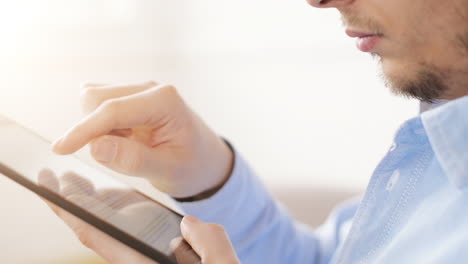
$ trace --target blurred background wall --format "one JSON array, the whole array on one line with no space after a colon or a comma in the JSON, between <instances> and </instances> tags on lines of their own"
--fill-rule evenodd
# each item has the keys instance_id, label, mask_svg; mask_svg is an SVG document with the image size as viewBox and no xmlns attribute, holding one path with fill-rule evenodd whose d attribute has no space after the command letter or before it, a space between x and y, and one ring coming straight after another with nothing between
<instances>
[{"instance_id":1,"label":"blurred background wall","mask_svg":"<svg viewBox=\"0 0 468 264\"><path fill-rule=\"evenodd\" d=\"M330 188L357 191L363 190L376 164L390 146L393 133L403 121L417 113L417 104L391 95L378 76L378 65L368 55L357 52L353 41L345 36L338 13L333 10L316 10L308 6L305 0L245 0L235 1L213 0L40 0L17 0L0 2L0 112L17 120L51 140L59 136L81 117L78 99L80 84L86 81L113 83L153 80L174 84L193 108L220 134L230 139L247 158L270 187ZM0 186L0 195L4 209L24 211L10 204L12 195L26 209L45 215L42 205L15 185L2 180ZM10 218L11 224L22 220ZM6 237L0 243L7 244Z\"/></svg>"},{"instance_id":2,"label":"blurred background wall","mask_svg":"<svg viewBox=\"0 0 468 264\"><path fill-rule=\"evenodd\" d=\"M373 169L390 144L394 131L403 120L416 114L416 104L391 96L378 77L378 66L368 55L359 53L354 46L354 42L345 36L337 13L332 10L315 10L302 1L271 0L241 1L204 0L192 1L133 0L19 0L0 3L0 27L2 31L0 71L0 111L24 123L50 139L57 137L81 117L78 101L80 84L86 81L119 83L155 80L175 84L189 103L217 131L233 141L237 148L245 154L269 184L326 185L363 189Z\"/></svg>"}]
</instances>

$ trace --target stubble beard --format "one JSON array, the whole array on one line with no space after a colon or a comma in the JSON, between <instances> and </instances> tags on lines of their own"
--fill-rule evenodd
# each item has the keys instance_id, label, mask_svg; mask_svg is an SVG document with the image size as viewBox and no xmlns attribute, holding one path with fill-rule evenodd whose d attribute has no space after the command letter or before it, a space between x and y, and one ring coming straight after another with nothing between
<instances>
[{"instance_id":1,"label":"stubble beard","mask_svg":"<svg viewBox=\"0 0 468 264\"><path fill-rule=\"evenodd\" d=\"M461 96L468 95L468 27L465 31L457 35L456 40L452 44L454 51L457 51L459 60L453 64L458 64L458 68L451 68L441 69L431 65L420 64L419 71L414 75L413 79L407 79L389 76L382 74L384 82L391 90L394 94L410 98L414 98L426 102L432 102L437 99L452 99ZM462 90L458 95L451 95L451 90Z\"/></svg>"},{"instance_id":2,"label":"stubble beard","mask_svg":"<svg viewBox=\"0 0 468 264\"><path fill-rule=\"evenodd\" d=\"M415 99L426 102L433 102L434 100L443 98L449 93L451 88L455 88L459 86L463 89L468 89L468 28L464 32L458 34L456 43L452 43L454 49L459 51L460 61L467 61L461 68L455 69L442 69L435 66L422 63L417 64L418 69L412 76L396 75L388 75L383 72L379 75L383 80L385 85L396 95ZM373 20L369 18L365 18L353 15L342 16L343 25L363 25L375 32L381 32L381 26ZM382 60L378 54L370 54L379 60L382 70ZM465 94L468 95L468 90Z\"/></svg>"},{"instance_id":3,"label":"stubble beard","mask_svg":"<svg viewBox=\"0 0 468 264\"><path fill-rule=\"evenodd\" d=\"M464 62L460 68L442 69L435 66L421 63L418 66L419 70L414 74L412 78L406 78L402 76L391 76L381 72L381 76L386 86L396 95L411 98L430 103L437 99L452 99L451 89L459 89L463 90L468 89L468 31L458 36L458 43L453 44L454 48L459 51L458 55L461 62ZM468 91L460 93L460 96L468 95ZM382 64L381 57L379 59L381 66ZM378 57L378 55L373 54L374 57Z\"/></svg>"},{"instance_id":4,"label":"stubble beard","mask_svg":"<svg viewBox=\"0 0 468 264\"><path fill-rule=\"evenodd\" d=\"M430 103L440 98L450 89L444 81L444 76L447 75L440 70L429 67L425 67L417 72L414 77L410 79L406 79L402 77L386 75L384 72L381 76L385 84L395 95L415 99L421 101Z\"/></svg>"}]
</instances>

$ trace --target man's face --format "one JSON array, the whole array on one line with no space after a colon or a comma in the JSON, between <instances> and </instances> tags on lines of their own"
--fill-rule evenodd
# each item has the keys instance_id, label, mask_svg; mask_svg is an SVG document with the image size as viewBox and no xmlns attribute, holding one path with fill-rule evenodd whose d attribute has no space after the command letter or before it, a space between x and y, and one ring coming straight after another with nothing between
<instances>
[{"instance_id":1,"label":"man's face","mask_svg":"<svg viewBox=\"0 0 468 264\"><path fill-rule=\"evenodd\" d=\"M452 99L468 94L468 0L321 0L309 0L309 3L317 7L333 7L338 9L342 15L349 36L358 37L358 47L363 51L372 53L380 59L384 76L390 87L397 93L427 101L438 99Z\"/></svg>"}]
</instances>

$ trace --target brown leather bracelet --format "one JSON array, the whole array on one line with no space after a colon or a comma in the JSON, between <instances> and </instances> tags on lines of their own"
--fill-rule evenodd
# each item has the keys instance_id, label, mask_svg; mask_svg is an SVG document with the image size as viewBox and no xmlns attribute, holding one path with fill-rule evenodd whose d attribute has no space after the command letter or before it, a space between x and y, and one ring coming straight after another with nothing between
<instances>
[{"instance_id":1,"label":"brown leather bracelet","mask_svg":"<svg viewBox=\"0 0 468 264\"><path fill-rule=\"evenodd\" d=\"M179 202L192 202L204 200L209 198L216 194L225 184L229 179L231 177L227 177L227 179L219 185L211 189L205 191L201 193L190 197L182 198L174 198L173 196L173 199ZM225 143L234 154L234 150L230 142L223 138L222 138ZM231 170L230 175L232 172L233 168L231 168Z\"/></svg>"}]
</instances>

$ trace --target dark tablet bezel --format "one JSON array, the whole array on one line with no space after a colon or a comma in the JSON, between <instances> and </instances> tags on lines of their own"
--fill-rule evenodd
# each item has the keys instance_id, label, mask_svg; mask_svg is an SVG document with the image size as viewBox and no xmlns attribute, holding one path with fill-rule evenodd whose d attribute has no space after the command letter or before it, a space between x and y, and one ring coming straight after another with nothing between
<instances>
[{"instance_id":1,"label":"dark tablet bezel","mask_svg":"<svg viewBox=\"0 0 468 264\"><path fill-rule=\"evenodd\" d=\"M149 258L161 264L177 264L162 253L145 243L113 225L99 218L67 200L61 196L31 181L19 173L0 162L0 173L22 186L52 203L58 206L112 237ZM167 209L182 219L183 216L162 204L135 189L134 191L150 200Z\"/></svg>"}]
</instances>

